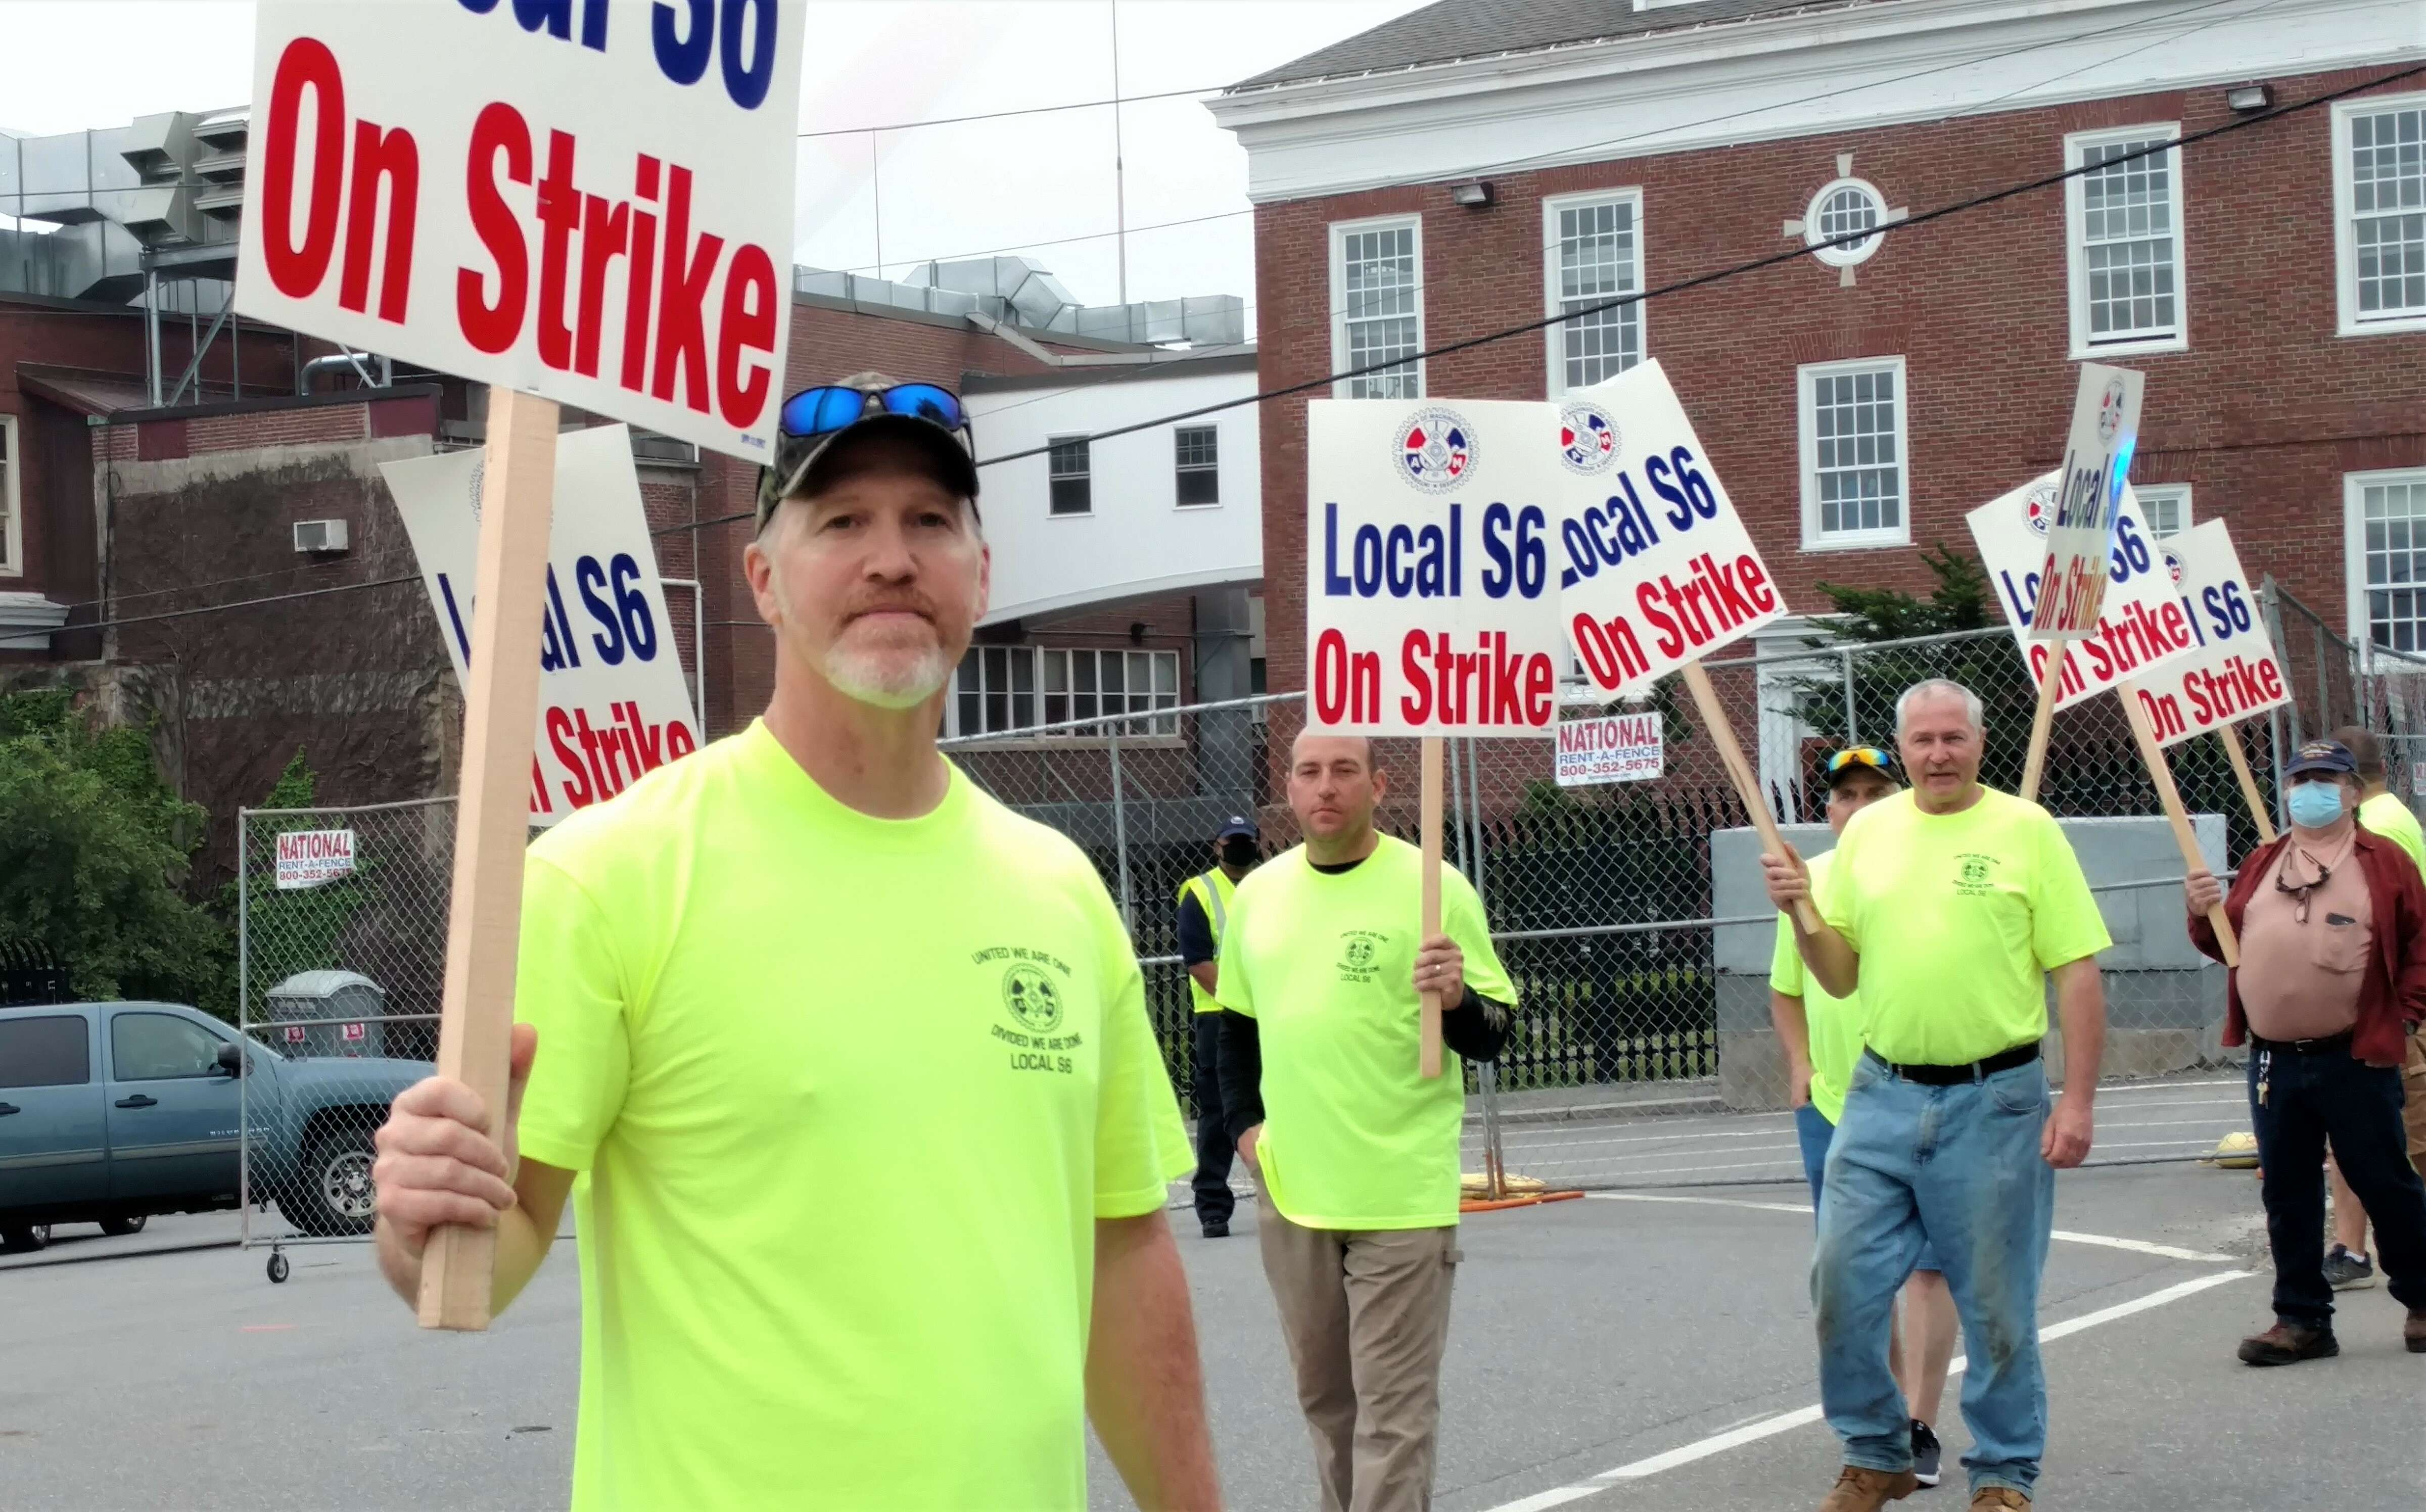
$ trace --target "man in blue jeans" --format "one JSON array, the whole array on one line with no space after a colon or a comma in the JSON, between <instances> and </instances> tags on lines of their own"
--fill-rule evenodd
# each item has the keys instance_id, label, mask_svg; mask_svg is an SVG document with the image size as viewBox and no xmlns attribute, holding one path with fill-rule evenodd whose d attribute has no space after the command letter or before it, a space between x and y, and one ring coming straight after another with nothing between
<instances>
[{"instance_id":1,"label":"man in blue jeans","mask_svg":"<svg viewBox=\"0 0 2426 1512\"><path fill-rule=\"evenodd\" d=\"M1770 978L1771 1017L1790 1064L1789 1102L1814 1204L1815 1227L1822 1202L1824 1165L1862 1045L1858 1004L1836 999L1807 979L1790 925L1780 919ZM1941 1479L1942 1447L1934 1432L1960 1321L1935 1253L1924 1243L1890 1332L1890 1356L1912 1419L1913 1469L1919 1487L1935 1487ZM1833 754L1825 764L1826 821L1837 836L1857 812L1900 791L1900 771L1891 753L1874 746L1852 746ZM1821 888L1830 857L1821 853L1806 862L1814 889Z\"/></svg>"},{"instance_id":2,"label":"man in blue jeans","mask_svg":"<svg viewBox=\"0 0 2426 1512\"><path fill-rule=\"evenodd\" d=\"M1820 1512L1873 1512L1917 1488L1907 1407L1888 1365L1886 1343L1895 1296L1927 1244L1938 1255L1970 1346L1961 1407L1975 1445L1965 1457L1975 1512L2027 1512L2045 1447L2046 1406L2035 1313L2051 1228L2054 1169L2078 1166L2088 1152L2105 1024L2096 954L2111 942L2067 839L2045 809L1979 784L1984 733L1979 699L1960 684L1934 679L1906 689L1896 709L1900 757L1915 786L1866 809L1846 825L1818 893L1797 856L1763 858L1771 898L1782 909L1811 897L1823 921L1815 931L1795 924L1796 945L1813 980L1839 998L1859 1000L1864 1046L1830 1150L1812 1277L1824 1412L1843 1443L1844 1466ZM2039 1056L2051 975L2063 1025L2067 1086L2054 1106Z\"/></svg>"}]
</instances>

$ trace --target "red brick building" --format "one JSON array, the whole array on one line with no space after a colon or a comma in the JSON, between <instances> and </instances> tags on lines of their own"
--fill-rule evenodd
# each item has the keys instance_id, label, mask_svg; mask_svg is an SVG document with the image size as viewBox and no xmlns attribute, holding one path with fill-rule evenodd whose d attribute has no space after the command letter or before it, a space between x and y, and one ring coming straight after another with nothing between
<instances>
[{"instance_id":1,"label":"red brick building","mask_svg":"<svg viewBox=\"0 0 2426 1512\"><path fill-rule=\"evenodd\" d=\"M1825 611L1819 582L1926 588L1923 547L1971 549L1964 513L2059 461L2078 359L2144 369L2147 397L2133 480L2160 530L2223 517L2246 564L2377 644L2426 651L2426 43L2416 7L2303 0L2241 13L2122 0L1631 1L1445 1L1232 88L1212 107L1249 151L1265 388L1483 335L1621 295L1674 285L1820 238L1877 226L2087 165L2094 173L1858 243L1334 387L1340 397L1418 394L1541 399L1660 358L1794 610ZM1286 399L1266 409L1263 455L1270 686L1303 687L1304 407ZM2350 98L2107 168L2105 158L2356 86Z\"/></svg>"}]
</instances>

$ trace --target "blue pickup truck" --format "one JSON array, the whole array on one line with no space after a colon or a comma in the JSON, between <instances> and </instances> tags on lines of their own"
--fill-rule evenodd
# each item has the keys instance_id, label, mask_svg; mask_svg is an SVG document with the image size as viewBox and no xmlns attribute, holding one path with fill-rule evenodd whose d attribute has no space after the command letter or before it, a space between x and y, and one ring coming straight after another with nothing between
<instances>
[{"instance_id":1,"label":"blue pickup truck","mask_svg":"<svg viewBox=\"0 0 2426 1512\"><path fill-rule=\"evenodd\" d=\"M372 1219L372 1137L396 1093L432 1071L428 1062L372 1058L287 1058L191 1007L163 1003L122 1002L0 1008L0 1249L39 1248L53 1222L97 1221L111 1232L131 1232L149 1214L234 1209L240 1201L240 1158L249 1130L251 1197L273 1199L299 1230L320 1235L367 1232Z\"/></svg>"}]
</instances>

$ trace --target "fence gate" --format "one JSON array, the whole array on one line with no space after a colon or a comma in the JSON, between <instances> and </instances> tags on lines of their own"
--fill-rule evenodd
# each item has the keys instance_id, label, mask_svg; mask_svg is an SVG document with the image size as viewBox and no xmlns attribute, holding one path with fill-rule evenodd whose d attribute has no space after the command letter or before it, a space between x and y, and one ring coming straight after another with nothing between
<instances>
[{"instance_id":1,"label":"fence gate","mask_svg":"<svg viewBox=\"0 0 2426 1512\"><path fill-rule=\"evenodd\" d=\"M242 1245L270 1247L269 1277L285 1279L287 1245L366 1240L372 1226L372 1138L397 1091L433 1071L448 917L454 801L442 798L345 809L243 810L237 819L239 1029L259 1057L242 1081Z\"/></svg>"}]
</instances>

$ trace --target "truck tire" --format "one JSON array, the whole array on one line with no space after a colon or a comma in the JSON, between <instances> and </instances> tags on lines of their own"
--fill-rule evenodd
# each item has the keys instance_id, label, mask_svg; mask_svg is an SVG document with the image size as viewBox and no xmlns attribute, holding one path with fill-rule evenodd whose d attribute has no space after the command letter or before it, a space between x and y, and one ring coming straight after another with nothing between
<instances>
[{"instance_id":1,"label":"truck tire","mask_svg":"<svg viewBox=\"0 0 2426 1512\"><path fill-rule=\"evenodd\" d=\"M146 1225L148 1215L139 1214L105 1218L100 1221L99 1227L105 1235L112 1237L126 1237L140 1232Z\"/></svg>"},{"instance_id":2,"label":"truck tire","mask_svg":"<svg viewBox=\"0 0 2426 1512\"><path fill-rule=\"evenodd\" d=\"M50 1237L51 1226L47 1224L12 1224L0 1227L0 1252L19 1253L39 1251L46 1247Z\"/></svg>"},{"instance_id":3,"label":"truck tire","mask_svg":"<svg viewBox=\"0 0 2426 1512\"><path fill-rule=\"evenodd\" d=\"M371 1231L374 1215L371 1177L375 1150L369 1130L330 1129L314 1135L305 1148L301 1166L288 1195L280 1200L287 1217L302 1232L316 1236L359 1236Z\"/></svg>"}]
</instances>

